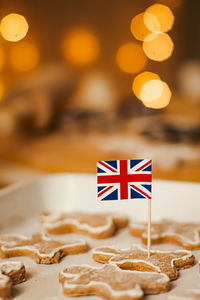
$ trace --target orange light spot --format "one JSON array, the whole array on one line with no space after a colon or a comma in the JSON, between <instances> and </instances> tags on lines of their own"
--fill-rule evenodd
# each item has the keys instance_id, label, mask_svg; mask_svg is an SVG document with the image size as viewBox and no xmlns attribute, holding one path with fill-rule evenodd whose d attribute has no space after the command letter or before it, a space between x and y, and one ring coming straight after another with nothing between
<instances>
[{"instance_id":1,"label":"orange light spot","mask_svg":"<svg viewBox=\"0 0 200 300\"><path fill-rule=\"evenodd\" d=\"M74 29L67 34L64 39L62 47L63 54L66 60L70 63L76 66L80 67L85 66L90 63L94 61L97 57L99 53L99 42L96 36L91 32L85 29Z\"/></svg>"},{"instance_id":2,"label":"orange light spot","mask_svg":"<svg viewBox=\"0 0 200 300\"><path fill-rule=\"evenodd\" d=\"M126 73L131 73L133 74L143 70L147 62L147 59L143 51L141 46L135 43L126 43L119 48L116 55L116 60L117 64L121 71L125 72Z\"/></svg>"},{"instance_id":3,"label":"orange light spot","mask_svg":"<svg viewBox=\"0 0 200 300\"><path fill-rule=\"evenodd\" d=\"M165 107L169 104L171 97L171 92L168 86L165 82L158 80L151 80L144 85L141 90L141 98L144 105L149 108L160 109Z\"/></svg>"},{"instance_id":4,"label":"orange light spot","mask_svg":"<svg viewBox=\"0 0 200 300\"><path fill-rule=\"evenodd\" d=\"M16 69L22 71L28 71L34 68L35 68L39 61L39 53L37 47L33 44L29 42L20 42L13 46L10 53L10 61L12 66Z\"/></svg>"},{"instance_id":5,"label":"orange light spot","mask_svg":"<svg viewBox=\"0 0 200 300\"><path fill-rule=\"evenodd\" d=\"M139 13L141 14L136 15L132 20L130 28L133 35L137 40L144 41L145 38L150 32L146 26L144 22L144 13Z\"/></svg>"},{"instance_id":6,"label":"orange light spot","mask_svg":"<svg viewBox=\"0 0 200 300\"><path fill-rule=\"evenodd\" d=\"M152 102L156 100L161 96L163 89L163 82L160 80L156 79L152 79L144 84L141 89L140 94L140 99L145 102Z\"/></svg>"},{"instance_id":7,"label":"orange light spot","mask_svg":"<svg viewBox=\"0 0 200 300\"><path fill-rule=\"evenodd\" d=\"M141 95L141 90L144 84L145 85L148 81L153 80L159 80L160 78L157 74L150 72L143 72L135 77L133 82L132 89L137 98L141 100L140 93Z\"/></svg>"},{"instance_id":8,"label":"orange light spot","mask_svg":"<svg viewBox=\"0 0 200 300\"><path fill-rule=\"evenodd\" d=\"M12 13L3 18L1 21L0 26L0 31L2 35L5 40L14 42L18 41L22 39L26 36L29 27L27 22L24 16L18 14Z\"/></svg>"},{"instance_id":9,"label":"orange light spot","mask_svg":"<svg viewBox=\"0 0 200 300\"><path fill-rule=\"evenodd\" d=\"M155 4L146 9L146 10L144 14L144 22L147 28L151 31L157 33L161 32L165 32L169 31L172 27L174 23L174 16L168 6L160 4Z\"/></svg>"},{"instance_id":10,"label":"orange light spot","mask_svg":"<svg viewBox=\"0 0 200 300\"><path fill-rule=\"evenodd\" d=\"M163 61L169 58L172 54L174 47L174 45L171 39L168 34L164 33L158 34L152 33L148 35L143 43L143 49L148 58L155 61Z\"/></svg>"}]
</instances>

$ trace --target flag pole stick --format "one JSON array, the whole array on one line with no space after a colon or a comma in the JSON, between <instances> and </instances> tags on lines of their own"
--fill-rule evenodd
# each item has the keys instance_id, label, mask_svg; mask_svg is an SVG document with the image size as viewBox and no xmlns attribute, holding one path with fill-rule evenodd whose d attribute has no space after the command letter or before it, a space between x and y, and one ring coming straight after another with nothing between
<instances>
[{"instance_id":1,"label":"flag pole stick","mask_svg":"<svg viewBox=\"0 0 200 300\"><path fill-rule=\"evenodd\" d=\"M148 259L150 256L151 240L151 199L152 198L148 199L148 239L147 243L148 241L147 245L148 253Z\"/></svg>"}]
</instances>

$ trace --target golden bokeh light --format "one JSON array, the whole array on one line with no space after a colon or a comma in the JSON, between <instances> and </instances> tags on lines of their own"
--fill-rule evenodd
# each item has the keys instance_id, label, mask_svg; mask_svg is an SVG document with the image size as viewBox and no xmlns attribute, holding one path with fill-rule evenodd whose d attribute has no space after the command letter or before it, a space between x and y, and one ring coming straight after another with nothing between
<instances>
[{"instance_id":1,"label":"golden bokeh light","mask_svg":"<svg viewBox=\"0 0 200 300\"><path fill-rule=\"evenodd\" d=\"M155 4L147 8L144 14L144 22L147 28L152 32L158 33L162 32L166 32L170 30L172 27L174 23L174 16L168 6L160 4Z\"/></svg>"},{"instance_id":2,"label":"golden bokeh light","mask_svg":"<svg viewBox=\"0 0 200 300\"><path fill-rule=\"evenodd\" d=\"M144 13L141 13L137 15L132 19L130 28L131 32L136 39L142 41L144 41L145 37L149 34L151 33L146 26L144 22Z\"/></svg>"},{"instance_id":3,"label":"golden bokeh light","mask_svg":"<svg viewBox=\"0 0 200 300\"><path fill-rule=\"evenodd\" d=\"M174 47L174 45L169 35L165 33L158 34L152 33L146 37L144 42L143 43L143 49L148 58L155 61L163 61L169 58L172 54Z\"/></svg>"},{"instance_id":4,"label":"golden bokeh light","mask_svg":"<svg viewBox=\"0 0 200 300\"><path fill-rule=\"evenodd\" d=\"M16 42L22 39L26 36L29 27L27 22L24 16L18 14L12 13L3 18L1 21L0 26L0 31L4 39L8 41Z\"/></svg>"},{"instance_id":5,"label":"golden bokeh light","mask_svg":"<svg viewBox=\"0 0 200 300\"><path fill-rule=\"evenodd\" d=\"M5 54L2 48L0 46L0 68L1 70L4 65L5 61Z\"/></svg>"},{"instance_id":6,"label":"golden bokeh light","mask_svg":"<svg viewBox=\"0 0 200 300\"><path fill-rule=\"evenodd\" d=\"M147 61L147 59L140 45L135 43L126 43L119 48L116 55L116 60L117 64L121 71L126 72L124 73L129 73L133 74L139 72L145 68Z\"/></svg>"},{"instance_id":7,"label":"golden bokeh light","mask_svg":"<svg viewBox=\"0 0 200 300\"><path fill-rule=\"evenodd\" d=\"M144 72L140 74L135 77L133 82L132 89L137 98L141 100L141 98L140 96L142 87L148 82L152 80L160 80L160 78L157 74L150 72L144 71L146 72Z\"/></svg>"},{"instance_id":8,"label":"golden bokeh light","mask_svg":"<svg viewBox=\"0 0 200 300\"><path fill-rule=\"evenodd\" d=\"M0 103L2 101L4 93L4 85L2 81L0 79Z\"/></svg>"},{"instance_id":9,"label":"golden bokeh light","mask_svg":"<svg viewBox=\"0 0 200 300\"><path fill-rule=\"evenodd\" d=\"M168 86L165 82L158 80L151 80L144 85L141 90L141 98L144 105L149 108L160 109L165 107L169 104L171 97L172 94ZM148 97L149 95L149 99ZM143 98L144 96L144 100Z\"/></svg>"},{"instance_id":10,"label":"golden bokeh light","mask_svg":"<svg viewBox=\"0 0 200 300\"><path fill-rule=\"evenodd\" d=\"M141 89L140 94L140 99L144 102L152 102L158 99L162 95L163 87L163 82L161 80L157 79L152 79L144 84Z\"/></svg>"},{"instance_id":11,"label":"golden bokeh light","mask_svg":"<svg viewBox=\"0 0 200 300\"><path fill-rule=\"evenodd\" d=\"M39 53L37 47L33 44L29 42L20 42L13 46L10 53L10 62L13 68L14 68L20 71L27 71L31 70L36 67L39 61Z\"/></svg>"},{"instance_id":12,"label":"golden bokeh light","mask_svg":"<svg viewBox=\"0 0 200 300\"><path fill-rule=\"evenodd\" d=\"M85 66L93 62L97 57L99 53L99 49L100 47L98 39L93 33L86 29L79 28L81 29L74 29L68 33L65 37L63 41L62 47L62 51L65 59L70 63L76 66L81 67Z\"/></svg>"}]
</instances>

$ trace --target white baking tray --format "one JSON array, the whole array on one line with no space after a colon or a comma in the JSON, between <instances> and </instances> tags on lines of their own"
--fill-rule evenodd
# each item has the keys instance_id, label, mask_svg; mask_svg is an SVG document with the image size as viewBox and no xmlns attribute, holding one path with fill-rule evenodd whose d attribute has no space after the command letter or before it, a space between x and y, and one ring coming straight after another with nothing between
<instances>
[{"instance_id":1,"label":"white baking tray","mask_svg":"<svg viewBox=\"0 0 200 300\"><path fill-rule=\"evenodd\" d=\"M91 212L103 212L114 211L127 214L133 221L146 221L147 215L147 200L139 200L107 201L99 202L96 197L96 176L83 174L57 174L40 177L22 184L17 184L5 189L0 192L0 233L20 233L28 235L42 230L39 221L39 216L42 211L49 211L53 210L62 211L71 211L75 210ZM187 221L200 222L200 184L196 183L179 182L155 180L153 183L152 216L153 221L157 221L163 218L169 218L180 221ZM35 299L43 299L47 300L68 299L62 295L61 285L58 282L58 275L59 271L70 264L89 263L93 265L100 265L92 261L90 252L83 254L66 256L59 264L51 265L36 265L31 259L22 257L16 258L13 260L20 260L25 263L28 273L28 280L20 285L16 286L14 295L16 300ZM66 239L81 238L87 240L91 247L103 245L116 245L120 247L127 247L136 242L140 243L139 239L134 238L129 235L128 229L120 231L116 236L109 239L103 240L94 240L84 235L72 234L61 236ZM189 270L182 271L179 279L172 284L174 286L195 287L195 283L200 282L200 277L197 270L197 265ZM176 246L168 245L157 245L152 248L165 249L176 249ZM161 300L165 299L165 294L161 295L144 297L150 299ZM90 297L82 297L79 299L100 299L91 295ZM200 251L195 252L197 258L199 257Z\"/></svg>"}]
</instances>

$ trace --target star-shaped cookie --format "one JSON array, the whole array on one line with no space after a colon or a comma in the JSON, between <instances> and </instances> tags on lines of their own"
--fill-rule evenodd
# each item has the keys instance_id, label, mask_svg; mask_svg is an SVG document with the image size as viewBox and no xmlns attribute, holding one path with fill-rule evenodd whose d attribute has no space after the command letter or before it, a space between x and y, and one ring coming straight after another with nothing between
<instances>
[{"instance_id":1,"label":"star-shaped cookie","mask_svg":"<svg viewBox=\"0 0 200 300\"><path fill-rule=\"evenodd\" d=\"M26 280L26 275L25 268L23 264L23 263L16 261L7 261L3 262L0 262L0 297L5 298L11 297L12 285L18 284Z\"/></svg>"},{"instance_id":2,"label":"star-shaped cookie","mask_svg":"<svg viewBox=\"0 0 200 300\"><path fill-rule=\"evenodd\" d=\"M148 256L148 251L140 246L138 245L133 245L127 249L118 249L114 247L102 247L93 249L93 259L98 262L106 264L108 263L116 265L122 269L130 270L147 271L162 273L164 273L172 280L177 279L178 275L178 270L187 268L193 266L195 258L192 253L186 250L168 251L164 251L152 250L149 259Z\"/></svg>"},{"instance_id":3,"label":"star-shaped cookie","mask_svg":"<svg viewBox=\"0 0 200 300\"><path fill-rule=\"evenodd\" d=\"M77 265L68 267L60 273L59 280L63 286L63 291L66 296L79 296L96 295L106 299L119 300L135 300L142 299L143 294L159 294L168 291L169 287L169 278L165 274L161 274L149 272L145 272L122 270L115 265L108 264L101 267L94 267L87 265Z\"/></svg>"},{"instance_id":4,"label":"star-shaped cookie","mask_svg":"<svg viewBox=\"0 0 200 300\"><path fill-rule=\"evenodd\" d=\"M84 252L88 250L88 245L84 240L68 241L69 242L59 241L55 240L47 236L38 233L33 235L29 238L24 236L15 234L7 235L0 236L0 258L3 258L19 256L26 256L30 257L35 260L36 263L49 264L54 263L58 263L60 259L64 256L68 254L75 254Z\"/></svg>"},{"instance_id":5,"label":"star-shaped cookie","mask_svg":"<svg viewBox=\"0 0 200 300\"><path fill-rule=\"evenodd\" d=\"M78 233L83 233L88 235L96 239L100 239L107 238L113 235L117 229L127 226L128 222L128 218L124 216L120 215L104 214L91 214L78 212L70 213L62 213L54 212L52 213L43 213L41 216L41 222L44 228L48 233L53 234Z\"/></svg>"},{"instance_id":6,"label":"star-shaped cookie","mask_svg":"<svg viewBox=\"0 0 200 300\"><path fill-rule=\"evenodd\" d=\"M153 223L151 226L151 240L152 244L167 243L176 244L186 249L191 250L200 249L200 223L184 223L167 220L164 220L158 223ZM137 237L141 237L143 243L147 244L147 226L143 223L132 223L130 226L130 234Z\"/></svg>"}]
</instances>

